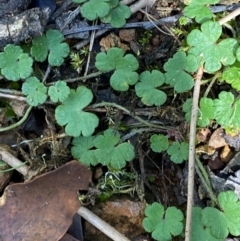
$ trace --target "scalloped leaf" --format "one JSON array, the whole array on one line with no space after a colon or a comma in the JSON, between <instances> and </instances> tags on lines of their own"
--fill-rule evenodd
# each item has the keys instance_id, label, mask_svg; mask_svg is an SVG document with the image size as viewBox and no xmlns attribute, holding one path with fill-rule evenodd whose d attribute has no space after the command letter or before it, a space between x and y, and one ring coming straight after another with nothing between
<instances>
[{"instance_id":1,"label":"scalloped leaf","mask_svg":"<svg viewBox=\"0 0 240 241\"><path fill-rule=\"evenodd\" d=\"M88 136L92 135L95 129L99 125L99 121L98 117L94 114L83 111L83 107L84 108L92 101L93 95L91 91L87 88L83 86L79 86L76 91L71 89L68 98L60 105L56 107L55 113L55 117L57 122L61 127L66 125L65 129L66 133L70 136L77 137L81 135Z\"/></svg>"},{"instance_id":2,"label":"scalloped leaf","mask_svg":"<svg viewBox=\"0 0 240 241\"><path fill-rule=\"evenodd\" d=\"M26 96L27 94L26 100L29 105L34 106L39 106L37 105L42 104L46 101L47 97L47 89L44 85L44 84L39 81L36 77L31 77L27 79L26 80L22 86L22 91Z\"/></svg>"},{"instance_id":3,"label":"scalloped leaf","mask_svg":"<svg viewBox=\"0 0 240 241\"><path fill-rule=\"evenodd\" d=\"M176 236L181 234L183 230L183 222L184 216L181 210L180 210L175 207L168 207L165 211L163 206L159 203L154 202L154 203L146 207L145 211L145 215L146 217L144 218L142 223L145 230L152 233L152 238L159 241L171 241L173 236Z\"/></svg>"},{"instance_id":4,"label":"scalloped leaf","mask_svg":"<svg viewBox=\"0 0 240 241\"><path fill-rule=\"evenodd\" d=\"M32 72L32 68L33 60L28 54L24 53L21 47L13 45L14 44L8 44L8 45L4 47L4 52L0 53L0 62L1 74L5 76L8 80L17 81L21 79L25 79L29 77L30 76Z\"/></svg>"},{"instance_id":5,"label":"scalloped leaf","mask_svg":"<svg viewBox=\"0 0 240 241\"><path fill-rule=\"evenodd\" d=\"M172 161L177 164L179 164L188 159L189 148L189 144L185 142L180 142L182 143L177 142L173 142L169 147L167 151L167 152L170 156L171 161Z\"/></svg>"},{"instance_id":6,"label":"scalloped leaf","mask_svg":"<svg viewBox=\"0 0 240 241\"><path fill-rule=\"evenodd\" d=\"M168 138L166 136L159 134L160 135L155 134L151 136L150 141L151 145L150 145L152 150L155 152L161 153L162 152L167 150L169 146Z\"/></svg>"},{"instance_id":7,"label":"scalloped leaf","mask_svg":"<svg viewBox=\"0 0 240 241\"><path fill-rule=\"evenodd\" d=\"M48 31L47 29L46 35L42 35L37 37L33 39L32 43L33 45L31 49L31 53L37 61L42 62L46 60L46 59L48 55L48 63L52 66L59 66L63 64L64 60L64 58L68 56L70 49L67 43L63 42L64 41L64 37L63 35L60 31L56 30L49 29Z\"/></svg>"},{"instance_id":8,"label":"scalloped leaf","mask_svg":"<svg viewBox=\"0 0 240 241\"><path fill-rule=\"evenodd\" d=\"M125 5L121 4L119 4L119 5L111 10L110 11L108 15L103 18L101 18L101 21L105 23L110 23L113 27L118 28L119 28L125 25L126 23L126 19L128 19L131 15L131 11L129 7Z\"/></svg>"},{"instance_id":9,"label":"scalloped leaf","mask_svg":"<svg viewBox=\"0 0 240 241\"><path fill-rule=\"evenodd\" d=\"M156 88L162 86L165 81L165 76L161 72L157 70L153 70L152 72L146 71L142 72L139 77L140 81L135 86L135 88L137 96L141 98L142 103L143 103L148 106L157 105L155 106L160 106L165 103L167 99L167 95L162 91Z\"/></svg>"},{"instance_id":10,"label":"scalloped leaf","mask_svg":"<svg viewBox=\"0 0 240 241\"><path fill-rule=\"evenodd\" d=\"M59 102L57 101L64 102L62 101L66 100L70 93L70 89L67 85L66 82L58 80L54 85L49 87L48 94L53 102Z\"/></svg>"},{"instance_id":11,"label":"scalloped leaf","mask_svg":"<svg viewBox=\"0 0 240 241\"><path fill-rule=\"evenodd\" d=\"M81 9L81 13L83 17L87 19L92 21L98 18L98 17L102 18L108 15L110 11L110 7L109 0L89 0L82 5Z\"/></svg>"},{"instance_id":12,"label":"scalloped leaf","mask_svg":"<svg viewBox=\"0 0 240 241\"><path fill-rule=\"evenodd\" d=\"M208 21L201 24L201 31L197 29L192 30L187 37L187 42L191 47L188 52L188 53L196 56L200 56L205 64L204 67L207 72L212 73L217 71L223 66L231 65L235 62L236 58L235 59L234 53L238 45L236 39L231 38L225 39L219 42L218 40L222 33L222 26L218 22Z\"/></svg>"},{"instance_id":13,"label":"scalloped leaf","mask_svg":"<svg viewBox=\"0 0 240 241\"><path fill-rule=\"evenodd\" d=\"M129 85L134 85L138 80L138 73L134 71L137 70L139 66L139 64L137 60L133 55L129 54L128 54L124 56L124 52L122 49L118 48L111 48L106 52L108 53L99 53L98 55L97 53L95 67L96 65L97 69L103 72L112 71L110 70L115 70L113 74L110 79L110 83L113 89L120 91L126 91L129 89Z\"/></svg>"},{"instance_id":14,"label":"scalloped leaf","mask_svg":"<svg viewBox=\"0 0 240 241\"><path fill-rule=\"evenodd\" d=\"M193 77L187 72L195 72L199 66L199 62L197 58L193 55L190 55L186 56L186 53L182 51L179 51L171 58L164 65L164 70L166 71L165 75L166 79L166 83L169 84L174 87L174 90L179 93L182 93L188 91L193 87L194 83Z\"/></svg>"}]
</instances>

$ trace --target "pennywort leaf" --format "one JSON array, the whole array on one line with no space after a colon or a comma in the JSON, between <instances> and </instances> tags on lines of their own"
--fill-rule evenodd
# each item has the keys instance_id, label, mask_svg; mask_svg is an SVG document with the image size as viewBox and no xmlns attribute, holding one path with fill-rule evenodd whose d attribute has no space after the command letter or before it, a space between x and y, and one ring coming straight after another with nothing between
<instances>
[{"instance_id":1,"label":"pennywort leaf","mask_svg":"<svg viewBox=\"0 0 240 241\"><path fill-rule=\"evenodd\" d=\"M235 62L235 58L234 53L238 45L236 39L231 38L225 39L219 42L217 42L222 33L222 27L218 22L208 21L201 24L201 31L197 29L192 30L187 37L187 42L190 47L188 53L196 56L200 56L205 64L204 67L207 72L212 73L217 71L223 66L231 65Z\"/></svg>"},{"instance_id":2,"label":"pennywort leaf","mask_svg":"<svg viewBox=\"0 0 240 241\"><path fill-rule=\"evenodd\" d=\"M66 82L58 80L54 85L49 87L48 93L50 97L50 99L54 102L59 102L57 101L63 102L67 98L70 93L70 89L67 85Z\"/></svg>"},{"instance_id":3,"label":"pennywort leaf","mask_svg":"<svg viewBox=\"0 0 240 241\"><path fill-rule=\"evenodd\" d=\"M92 21L93 20L97 19L98 17L102 18L106 16L110 11L110 6L108 2L110 1L108 0L89 0L84 3L81 8L81 13L83 17L87 19Z\"/></svg>"},{"instance_id":4,"label":"pennywort leaf","mask_svg":"<svg viewBox=\"0 0 240 241\"><path fill-rule=\"evenodd\" d=\"M164 104L167 99L167 95L162 91L156 88L161 86L165 81L165 76L161 72L157 70L153 70L152 72L146 71L142 72L140 75L140 82L138 82L135 86L136 93L138 97L141 97L141 100L145 105L150 106L154 105L159 106L163 104Z\"/></svg>"},{"instance_id":5,"label":"pennywort leaf","mask_svg":"<svg viewBox=\"0 0 240 241\"><path fill-rule=\"evenodd\" d=\"M155 152L159 152L159 153L163 151L166 151L168 149L169 145L168 138L165 136L160 134L160 135L155 134L151 136L150 141L151 145L151 149Z\"/></svg>"},{"instance_id":6,"label":"pennywort leaf","mask_svg":"<svg viewBox=\"0 0 240 241\"><path fill-rule=\"evenodd\" d=\"M129 89L129 85L134 85L138 80L138 76L137 72L134 71L137 70L139 65L137 60L133 55L129 54L128 54L124 56L124 52L122 49L118 48L111 48L106 52L108 53L99 53L96 57L96 62L95 64L98 70L105 72L109 71L114 70L114 72L110 79L110 84L113 88L114 89L120 91L126 91Z\"/></svg>"},{"instance_id":7,"label":"pennywort leaf","mask_svg":"<svg viewBox=\"0 0 240 241\"><path fill-rule=\"evenodd\" d=\"M48 55L48 61L51 66L60 66L64 62L64 58L68 56L70 50L68 44L64 42L64 38L63 34L59 31L50 29L49 31L48 29L45 36L44 34L33 39L32 43L33 45L31 49L31 53L37 61L42 62L44 62Z\"/></svg>"},{"instance_id":8,"label":"pennywort leaf","mask_svg":"<svg viewBox=\"0 0 240 241\"><path fill-rule=\"evenodd\" d=\"M228 83L229 84L231 84L232 88L233 88L238 91L240 91L240 69L237 67L231 67L227 68L227 69L223 71L221 79Z\"/></svg>"},{"instance_id":9,"label":"pennywort leaf","mask_svg":"<svg viewBox=\"0 0 240 241\"><path fill-rule=\"evenodd\" d=\"M12 44L8 44L8 45L4 47L4 51L0 54L0 66L2 75L4 75L8 80L17 81L21 79L25 79L29 77L31 75L32 71L32 65L33 61L31 57L27 54L23 52L22 48L20 46L16 46Z\"/></svg>"},{"instance_id":10,"label":"pennywort leaf","mask_svg":"<svg viewBox=\"0 0 240 241\"><path fill-rule=\"evenodd\" d=\"M211 120L214 119L214 104L212 99L206 97L202 97L200 100L200 108L199 112L198 123L197 121L198 126L203 127L207 127L205 126L209 125Z\"/></svg>"},{"instance_id":11,"label":"pennywort leaf","mask_svg":"<svg viewBox=\"0 0 240 241\"><path fill-rule=\"evenodd\" d=\"M173 142L169 147L167 151L167 152L170 156L171 161L172 161L177 164L179 164L188 159L189 145L188 143L184 142L178 143L180 142Z\"/></svg>"},{"instance_id":12,"label":"pennywort leaf","mask_svg":"<svg viewBox=\"0 0 240 241\"><path fill-rule=\"evenodd\" d=\"M71 89L69 95L65 101L61 105L57 106L55 112L55 116L57 123L61 126L66 126L65 129L66 133L70 136L77 137L81 135L88 136L92 135L95 129L98 125L99 121L98 117L94 114L86 112L83 109L92 101L93 95L91 91L87 88L83 86L79 86L76 91Z\"/></svg>"},{"instance_id":13,"label":"pennywort leaf","mask_svg":"<svg viewBox=\"0 0 240 241\"><path fill-rule=\"evenodd\" d=\"M178 209L175 207L170 207L165 210L164 209L163 205L159 203L154 202L154 203L146 207L145 212L145 216L146 216L143 220L143 226L146 231L152 233L152 238L159 241L168 241L172 240L172 237L175 236L180 235L183 230L183 221L184 217L182 211Z\"/></svg>"},{"instance_id":14,"label":"pennywort leaf","mask_svg":"<svg viewBox=\"0 0 240 241\"><path fill-rule=\"evenodd\" d=\"M107 129L103 134L98 135L95 137L80 137L74 138L72 150L72 153L75 158L79 159L79 161L87 165L95 165L99 163L103 165L109 166L115 169L120 169L126 166L126 162L132 161L135 156L134 148L131 144L126 142L120 144L120 137L119 133L115 132L111 129Z\"/></svg>"},{"instance_id":15,"label":"pennywort leaf","mask_svg":"<svg viewBox=\"0 0 240 241\"><path fill-rule=\"evenodd\" d=\"M117 28L119 28L125 25L126 23L126 19L128 19L131 15L131 11L129 7L123 4L119 4L119 5L110 10L109 14L101 19L102 22L109 23L114 27Z\"/></svg>"},{"instance_id":16,"label":"pennywort leaf","mask_svg":"<svg viewBox=\"0 0 240 241\"><path fill-rule=\"evenodd\" d=\"M196 71L199 65L199 61L198 60L194 55L190 55L186 56L186 53L182 51L179 51L170 59L164 65L164 70L166 71L165 75L166 79L166 83L169 84L174 87L174 90L179 93L182 93L189 90L193 87L194 83L193 78L188 72L192 73Z\"/></svg>"},{"instance_id":17,"label":"pennywort leaf","mask_svg":"<svg viewBox=\"0 0 240 241\"><path fill-rule=\"evenodd\" d=\"M44 85L44 84L39 81L36 77L31 77L27 79L26 80L22 86L22 91L26 96L27 94L26 100L29 105L34 106L39 106L37 105L42 104L46 101L47 97L47 89Z\"/></svg>"}]
</instances>

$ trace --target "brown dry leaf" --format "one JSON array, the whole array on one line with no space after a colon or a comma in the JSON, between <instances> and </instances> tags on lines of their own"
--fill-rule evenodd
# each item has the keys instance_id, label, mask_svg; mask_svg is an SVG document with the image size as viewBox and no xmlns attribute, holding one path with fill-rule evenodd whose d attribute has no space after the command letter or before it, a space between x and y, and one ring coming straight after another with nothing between
<instances>
[{"instance_id":1,"label":"brown dry leaf","mask_svg":"<svg viewBox=\"0 0 240 241\"><path fill-rule=\"evenodd\" d=\"M65 235L58 241L82 241L78 239L77 239L66 233L67 234L63 234Z\"/></svg>"},{"instance_id":2,"label":"brown dry leaf","mask_svg":"<svg viewBox=\"0 0 240 241\"><path fill-rule=\"evenodd\" d=\"M229 163L229 161L233 158L234 154L228 145L227 145L221 150L220 157L222 162L225 163Z\"/></svg>"},{"instance_id":3,"label":"brown dry leaf","mask_svg":"<svg viewBox=\"0 0 240 241\"><path fill-rule=\"evenodd\" d=\"M209 141L208 145L214 148L219 148L224 146L227 145L227 144L223 136L223 129L221 128L219 128L215 130L211 136L209 140Z\"/></svg>"},{"instance_id":4,"label":"brown dry leaf","mask_svg":"<svg viewBox=\"0 0 240 241\"><path fill-rule=\"evenodd\" d=\"M196 153L201 153L199 154L203 153L209 155L213 155L215 152L216 151L215 148L212 147L206 144L202 145L201 145L196 148Z\"/></svg>"},{"instance_id":5,"label":"brown dry leaf","mask_svg":"<svg viewBox=\"0 0 240 241\"><path fill-rule=\"evenodd\" d=\"M209 134L210 136L211 131L207 128L202 128L198 131L197 136L198 143L199 142L203 142L207 141Z\"/></svg>"},{"instance_id":6,"label":"brown dry leaf","mask_svg":"<svg viewBox=\"0 0 240 241\"><path fill-rule=\"evenodd\" d=\"M125 51L131 49L125 44L121 43L121 42L120 38L116 35L112 33L110 34L104 38L102 38L100 42L100 46L101 46L107 51L109 48L114 47L118 47Z\"/></svg>"},{"instance_id":7,"label":"brown dry leaf","mask_svg":"<svg viewBox=\"0 0 240 241\"><path fill-rule=\"evenodd\" d=\"M81 207L77 197L78 190L87 190L91 177L91 175L87 168L76 161L72 161L57 169L48 173L42 175L29 182L25 183L9 185L6 189L0 200L0 216L2 221L0 223L0 240L7 241L18 241L22 240L27 241L40 241L59 240L66 232L72 222L72 218L76 211Z\"/></svg>"}]
</instances>

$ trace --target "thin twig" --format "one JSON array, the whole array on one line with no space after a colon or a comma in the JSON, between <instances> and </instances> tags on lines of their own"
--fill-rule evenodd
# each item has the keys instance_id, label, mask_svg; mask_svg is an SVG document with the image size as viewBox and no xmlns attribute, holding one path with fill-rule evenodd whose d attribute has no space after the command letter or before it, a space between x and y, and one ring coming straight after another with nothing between
<instances>
[{"instance_id":1,"label":"thin twig","mask_svg":"<svg viewBox=\"0 0 240 241\"><path fill-rule=\"evenodd\" d=\"M17 95L9 94L1 93L0 91L0 96L1 98L14 99L20 101L26 101L26 97L21 96Z\"/></svg>"},{"instance_id":2,"label":"thin twig","mask_svg":"<svg viewBox=\"0 0 240 241\"><path fill-rule=\"evenodd\" d=\"M188 186L187 207L186 225L185 234L185 241L190 241L191 233L192 208L193 204L194 179L195 161L195 145L196 131L196 127L198 112L198 106L200 90L202 76L203 74L203 66L201 65L198 70L196 76L193 95L193 101L191 115L190 131L189 150L188 171Z\"/></svg>"},{"instance_id":3,"label":"thin twig","mask_svg":"<svg viewBox=\"0 0 240 241\"><path fill-rule=\"evenodd\" d=\"M86 65L85 69L84 76L87 76L88 71L89 67L90 60L91 56L91 52L93 47L95 37L96 31L92 31L91 33L90 42L88 56ZM96 25L97 21L97 20L92 24L95 25Z\"/></svg>"},{"instance_id":4,"label":"thin twig","mask_svg":"<svg viewBox=\"0 0 240 241\"><path fill-rule=\"evenodd\" d=\"M216 80L221 74L222 73L218 71L216 74L215 72L215 74L212 79L212 80L208 86L204 94L204 97L207 97L212 87Z\"/></svg>"},{"instance_id":5,"label":"thin twig","mask_svg":"<svg viewBox=\"0 0 240 241\"><path fill-rule=\"evenodd\" d=\"M129 110L122 106L115 103L107 102L100 102L102 103L95 104L90 107L96 108L98 107L109 106L114 107L125 112L125 113L129 115L133 118L137 120L141 123L145 125L153 128L162 129L167 130L165 129L170 129L172 128L162 125L163 126L159 125L153 124L146 121L138 116L136 116L129 111Z\"/></svg>"},{"instance_id":6,"label":"thin twig","mask_svg":"<svg viewBox=\"0 0 240 241\"><path fill-rule=\"evenodd\" d=\"M240 8L238 8L232 12L224 17L217 22L221 25L222 25L226 23L239 15L240 15Z\"/></svg>"},{"instance_id":7,"label":"thin twig","mask_svg":"<svg viewBox=\"0 0 240 241\"><path fill-rule=\"evenodd\" d=\"M107 223L101 219L96 215L86 208L82 206L78 211L77 213L90 223L95 227L112 239L112 240L117 241L130 241L130 240L120 233L114 228Z\"/></svg>"}]
</instances>

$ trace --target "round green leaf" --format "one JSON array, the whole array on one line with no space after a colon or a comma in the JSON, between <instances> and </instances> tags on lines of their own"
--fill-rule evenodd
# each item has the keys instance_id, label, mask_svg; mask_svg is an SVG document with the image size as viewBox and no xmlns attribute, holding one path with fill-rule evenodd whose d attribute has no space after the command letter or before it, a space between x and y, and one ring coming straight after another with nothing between
<instances>
[{"instance_id":1,"label":"round green leaf","mask_svg":"<svg viewBox=\"0 0 240 241\"><path fill-rule=\"evenodd\" d=\"M54 85L55 86L50 86L48 92L49 95L51 100L54 102L59 102L57 101L63 102L68 96L70 92L70 88L67 86L66 82L58 80Z\"/></svg>"},{"instance_id":2,"label":"round green leaf","mask_svg":"<svg viewBox=\"0 0 240 241\"><path fill-rule=\"evenodd\" d=\"M172 236L176 236L180 234L183 230L183 221L184 217L182 212L178 209L175 207L170 207L165 210L167 211L164 211L164 207L160 204L155 202L151 205L147 206L145 210L145 216L146 216L143 220L143 225L144 229L148 232L152 232L152 238L159 241L168 241L172 240Z\"/></svg>"},{"instance_id":3,"label":"round green leaf","mask_svg":"<svg viewBox=\"0 0 240 241\"><path fill-rule=\"evenodd\" d=\"M141 100L145 105L150 106L154 105L159 106L163 104L167 99L167 95L162 91L157 89L157 87L160 87L165 81L165 77L161 72L157 70L154 70L150 73L149 71L145 71L140 74L140 82L138 82L135 86L135 88L137 96L141 98Z\"/></svg>"},{"instance_id":4,"label":"round green leaf","mask_svg":"<svg viewBox=\"0 0 240 241\"><path fill-rule=\"evenodd\" d=\"M0 53L0 66L2 75L4 75L8 80L17 81L21 79L25 79L29 77L31 75L32 71L32 65L33 61L31 57L27 54L23 53L23 51L20 46L16 46L12 44L8 44L5 48L4 46L4 52Z\"/></svg>"},{"instance_id":5,"label":"round green leaf","mask_svg":"<svg viewBox=\"0 0 240 241\"><path fill-rule=\"evenodd\" d=\"M32 106L36 106L40 104L42 104L46 101L47 97L46 92L47 94L47 89L42 82L41 84L40 81L35 77L30 77L23 83L22 87L22 91L26 96L27 94L26 100L28 104Z\"/></svg>"},{"instance_id":6,"label":"round green leaf","mask_svg":"<svg viewBox=\"0 0 240 241\"><path fill-rule=\"evenodd\" d=\"M159 153L167 150L169 146L168 138L166 136L154 134L154 135L151 136L150 140L151 144L151 148L154 152L158 152Z\"/></svg>"},{"instance_id":7,"label":"round green leaf","mask_svg":"<svg viewBox=\"0 0 240 241\"><path fill-rule=\"evenodd\" d=\"M188 159L189 145L188 143L183 142L181 143L177 142L173 142L168 149L167 152L170 156L171 161L172 161L177 164L179 164L183 162L183 161Z\"/></svg>"},{"instance_id":8,"label":"round green leaf","mask_svg":"<svg viewBox=\"0 0 240 241\"><path fill-rule=\"evenodd\" d=\"M98 125L99 121L98 117L94 114L83 111L83 110L92 100L93 96L91 90L90 90L83 86L79 86L76 91L74 90L70 90L70 93L67 99L63 101L62 105L57 106L55 113L56 120L58 124L62 126L66 125L65 130L68 135L76 137L81 134L84 136L88 136L92 135L95 129Z\"/></svg>"}]
</instances>

